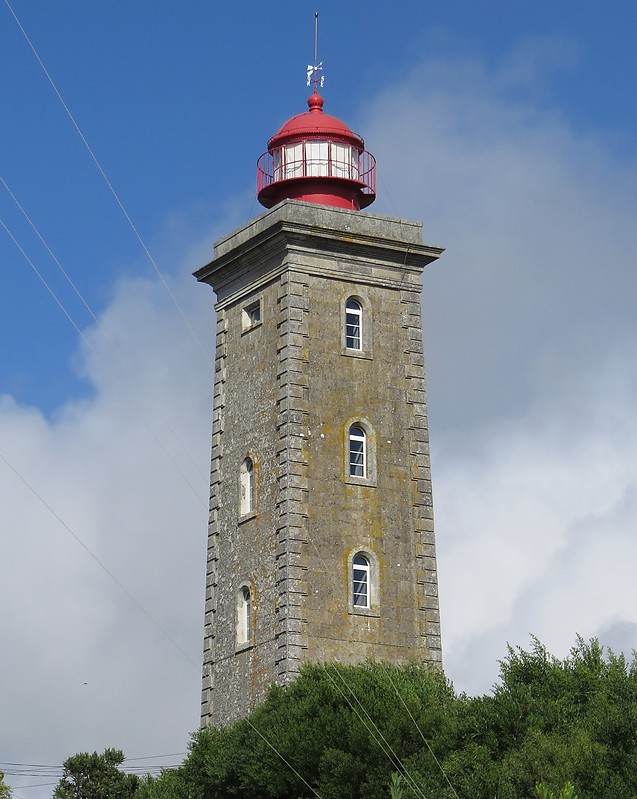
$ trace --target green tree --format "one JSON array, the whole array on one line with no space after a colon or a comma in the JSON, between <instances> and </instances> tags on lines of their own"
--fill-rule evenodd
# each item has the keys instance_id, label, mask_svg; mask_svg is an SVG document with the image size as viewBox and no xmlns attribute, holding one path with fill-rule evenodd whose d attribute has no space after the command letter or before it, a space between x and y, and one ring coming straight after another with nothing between
<instances>
[{"instance_id":1,"label":"green tree","mask_svg":"<svg viewBox=\"0 0 637 799\"><path fill-rule=\"evenodd\" d=\"M114 749L106 749L103 754L80 753L69 758L63 763L63 775L54 792L55 799L132 799L139 785L139 777L124 772L119 768L125 759L122 751Z\"/></svg>"},{"instance_id":2,"label":"green tree","mask_svg":"<svg viewBox=\"0 0 637 799\"><path fill-rule=\"evenodd\" d=\"M0 771L0 799L11 799L11 790L9 786L7 786L4 780L4 772Z\"/></svg>"},{"instance_id":3,"label":"green tree","mask_svg":"<svg viewBox=\"0 0 637 799\"><path fill-rule=\"evenodd\" d=\"M390 793L390 799L404 799L404 779L402 775L394 771L391 776L389 789Z\"/></svg>"},{"instance_id":4,"label":"green tree","mask_svg":"<svg viewBox=\"0 0 637 799\"><path fill-rule=\"evenodd\" d=\"M179 769L168 769L163 771L159 777L155 778L148 776L142 779L138 788L135 794L135 799L191 799L195 794L191 793L186 785Z\"/></svg>"},{"instance_id":5,"label":"green tree","mask_svg":"<svg viewBox=\"0 0 637 799\"><path fill-rule=\"evenodd\" d=\"M224 729L207 728L193 735L189 755L181 768L144 782L142 799L315 799L314 790L324 799L423 799L533 799L599 799L635 799L637 795L637 663L604 651L597 641L578 641L564 661L555 658L536 640L528 651L510 648L501 665L501 680L490 695L478 697L457 696L442 674L417 665L397 667L375 662L356 667L306 665L298 679L285 688L273 687L266 701L246 719Z\"/></svg>"},{"instance_id":6,"label":"green tree","mask_svg":"<svg viewBox=\"0 0 637 799\"><path fill-rule=\"evenodd\" d=\"M580 799L595 799L600 796L611 796L615 799L633 799L637 794L637 676L634 659L629 665L624 657L604 652L596 640L586 643L580 637L568 657L561 661L551 656L538 641L534 641L530 651L511 648L501 666L501 682L490 696L465 701L461 715L456 749L442 762L460 794L511 799L534 796L536 784L540 783L559 796L560 787L570 782Z\"/></svg>"},{"instance_id":7,"label":"green tree","mask_svg":"<svg viewBox=\"0 0 637 799\"><path fill-rule=\"evenodd\" d=\"M576 796L574 785L568 781L557 794L551 791L542 784L536 785L535 793L538 799L578 799L577 794Z\"/></svg>"},{"instance_id":8,"label":"green tree","mask_svg":"<svg viewBox=\"0 0 637 799\"><path fill-rule=\"evenodd\" d=\"M285 688L273 686L266 701L256 709L249 718L223 729L207 728L194 734L189 756L176 777L183 787L178 796L196 799L214 799L249 796L253 799L271 799L277 797L315 799L314 790L324 799L387 799L393 774L400 769L399 760L419 752L423 741L410 716L417 718L421 730L439 730L440 741L455 737L445 729L454 723L454 694L441 672L419 665L396 667L374 662L359 667L305 665L299 678ZM145 785L146 796L159 798L165 795L162 783L176 778L173 773ZM412 799L412 791L407 780L403 799ZM437 770L434 784L438 787L440 779ZM403 699L398 701L396 688Z\"/></svg>"}]
</instances>

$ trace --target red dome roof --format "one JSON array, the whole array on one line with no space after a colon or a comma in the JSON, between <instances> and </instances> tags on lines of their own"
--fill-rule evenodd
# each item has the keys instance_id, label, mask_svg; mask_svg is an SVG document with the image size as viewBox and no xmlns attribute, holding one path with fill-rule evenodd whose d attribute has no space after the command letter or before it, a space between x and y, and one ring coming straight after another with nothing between
<instances>
[{"instance_id":1,"label":"red dome roof","mask_svg":"<svg viewBox=\"0 0 637 799\"><path fill-rule=\"evenodd\" d=\"M311 138L343 141L364 150L364 143L363 138L354 133L340 120L323 112L323 98L315 91L308 100L309 111L297 115L288 120L268 142L268 150L287 142L297 139Z\"/></svg>"},{"instance_id":2,"label":"red dome roof","mask_svg":"<svg viewBox=\"0 0 637 799\"><path fill-rule=\"evenodd\" d=\"M269 141L267 151L257 160L257 195L260 203L268 209L285 199L294 199L323 205L357 210L367 207L375 198L376 174L375 158L364 149L364 140L337 118L323 113L323 100L316 90L308 100L309 110L290 118Z\"/></svg>"}]
</instances>

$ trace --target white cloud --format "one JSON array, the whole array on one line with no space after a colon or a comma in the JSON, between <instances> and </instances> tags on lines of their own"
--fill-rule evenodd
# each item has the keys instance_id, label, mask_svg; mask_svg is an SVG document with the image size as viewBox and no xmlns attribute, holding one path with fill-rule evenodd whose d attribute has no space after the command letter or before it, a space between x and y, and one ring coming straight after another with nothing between
<instances>
[{"instance_id":1,"label":"white cloud","mask_svg":"<svg viewBox=\"0 0 637 799\"><path fill-rule=\"evenodd\" d=\"M448 247L442 262L431 267L425 277L425 305L430 371L446 389L445 406L458 423L501 417L513 405L530 404L544 363L576 358L585 369L587 351L596 358L605 348L605 339L618 333L625 323L634 330L632 298L637 290L637 275L627 265L636 236L633 222L636 200L634 188L635 164L618 163L602 140L590 134L579 134L553 109L544 110L532 102L524 87L511 86L510 75L515 73L509 58L502 72L487 72L480 64L436 64L419 68L403 86L381 96L363 124L369 145L378 156L381 193L379 209L424 220L425 239ZM529 70L529 46L525 53L525 72ZM541 63L545 46L536 55Z\"/></svg>"},{"instance_id":2,"label":"white cloud","mask_svg":"<svg viewBox=\"0 0 637 799\"><path fill-rule=\"evenodd\" d=\"M637 428L634 415L634 392L637 370L630 358L609 368L600 367L596 386L579 383L578 407L573 406L571 397L556 392L537 410L516 421L492 425L483 431L480 450L449 458L442 457L435 484L443 617L448 671L462 689L485 692L495 677L494 660L505 655L505 642L526 646L533 633L557 655L565 655L578 633L586 637L597 635L616 648L618 640L627 652L637 645L637 591L633 574L637 555ZM616 632L606 638L605 631L619 621L626 624L621 640ZM632 386L626 386L626 375L631 375Z\"/></svg>"},{"instance_id":3,"label":"white cloud","mask_svg":"<svg viewBox=\"0 0 637 799\"><path fill-rule=\"evenodd\" d=\"M120 745L130 757L185 751L189 731L197 728L203 615L212 369L186 331L163 289L155 281L123 280L97 328L87 331L81 363L94 389L92 398L68 403L47 420L36 409L19 407L6 395L0 403L0 438L3 455L83 543L154 618L156 626L3 462L0 509L5 538L3 557L3 607L11 609L0 620L5 690L0 693L0 716L6 720L0 740L5 761L58 763L76 751ZM211 292L184 273L173 281L173 288L209 350L212 342ZM161 626L192 662L156 627Z\"/></svg>"},{"instance_id":4,"label":"white cloud","mask_svg":"<svg viewBox=\"0 0 637 799\"><path fill-rule=\"evenodd\" d=\"M637 323L634 312L637 197L634 190L635 163L620 161L601 136L577 131L548 102L550 81L541 73L548 42L529 42L498 69L486 70L480 63L438 63L421 66L401 88L381 96L369 114L368 141L375 148L383 178L402 213L425 220L425 239L448 246L447 253L425 275L424 305L443 634L447 668L461 689L485 691L496 677L495 660L505 655L507 640L526 646L534 633L558 654L565 654L578 632L585 635L612 633L608 643L635 646L637 590L630 572L635 559L637 520L633 498L637 476L634 456L637 440L635 411Z\"/></svg>"}]
</instances>

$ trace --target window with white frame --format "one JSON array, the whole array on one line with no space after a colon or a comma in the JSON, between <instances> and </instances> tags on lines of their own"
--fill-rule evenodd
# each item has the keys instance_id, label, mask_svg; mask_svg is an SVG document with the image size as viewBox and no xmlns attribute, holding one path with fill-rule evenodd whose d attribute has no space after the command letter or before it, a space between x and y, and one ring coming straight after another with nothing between
<instances>
[{"instance_id":1,"label":"window with white frame","mask_svg":"<svg viewBox=\"0 0 637 799\"><path fill-rule=\"evenodd\" d=\"M261 301L257 300L244 307L242 311L242 329L244 332L253 328L261 323Z\"/></svg>"},{"instance_id":2,"label":"window with white frame","mask_svg":"<svg viewBox=\"0 0 637 799\"><path fill-rule=\"evenodd\" d=\"M255 491L254 466L252 459L248 457L242 463L240 471L240 515L244 516L253 512L255 507L254 496Z\"/></svg>"},{"instance_id":3,"label":"window with white frame","mask_svg":"<svg viewBox=\"0 0 637 799\"><path fill-rule=\"evenodd\" d=\"M326 177L329 173L329 157L328 159L329 145L327 141L305 141L305 176L311 176Z\"/></svg>"},{"instance_id":4,"label":"window with white frame","mask_svg":"<svg viewBox=\"0 0 637 799\"><path fill-rule=\"evenodd\" d=\"M345 322L345 345L347 349L361 351L363 347L362 344L362 332L363 314L362 307L359 301L353 298L349 298L346 303Z\"/></svg>"},{"instance_id":5,"label":"window with white frame","mask_svg":"<svg viewBox=\"0 0 637 799\"><path fill-rule=\"evenodd\" d=\"M348 444L349 456L348 460L349 468L349 475L352 477L366 478L367 472L366 434L363 428L357 424L353 424L349 429L348 438Z\"/></svg>"},{"instance_id":6,"label":"window with white frame","mask_svg":"<svg viewBox=\"0 0 637 799\"><path fill-rule=\"evenodd\" d=\"M239 591L237 601L237 645L246 644L252 642L252 598L250 588L244 585Z\"/></svg>"},{"instance_id":7,"label":"window with white frame","mask_svg":"<svg viewBox=\"0 0 637 799\"><path fill-rule=\"evenodd\" d=\"M352 598L354 608L370 608L370 563L368 559L364 554L359 552L354 557L352 563Z\"/></svg>"},{"instance_id":8,"label":"window with white frame","mask_svg":"<svg viewBox=\"0 0 637 799\"><path fill-rule=\"evenodd\" d=\"M297 143L283 146L283 175L284 179L299 177L303 177L303 143Z\"/></svg>"},{"instance_id":9,"label":"window with white frame","mask_svg":"<svg viewBox=\"0 0 637 799\"><path fill-rule=\"evenodd\" d=\"M331 147L332 163L332 175L336 177L349 179L350 178L357 178L357 171L353 175L353 153L355 152L351 146L342 144L332 143Z\"/></svg>"}]
</instances>

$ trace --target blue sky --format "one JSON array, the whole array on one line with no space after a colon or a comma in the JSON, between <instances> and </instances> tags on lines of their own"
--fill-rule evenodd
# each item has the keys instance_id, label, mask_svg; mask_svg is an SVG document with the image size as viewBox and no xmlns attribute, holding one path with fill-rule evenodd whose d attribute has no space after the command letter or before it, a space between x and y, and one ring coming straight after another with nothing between
<instances>
[{"instance_id":1,"label":"blue sky","mask_svg":"<svg viewBox=\"0 0 637 799\"><path fill-rule=\"evenodd\" d=\"M251 189L255 159L274 130L305 102L304 68L312 53L312 4L279 2L274 10L257 4L155 3L18 3L13 7L144 238L160 238L167 219L180 214L195 231L218 217L230 199ZM326 96L330 109L357 123L366 102L380 89L404 77L422 58L478 58L488 67L500 67L514 48L545 38L551 40L550 74L537 85L520 86L540 105L567 116L573 125L609 136L619 151L634 152L635 109L629 87L636 71L634 42L635 8L629 3L436 3L350 3L347 12L335 2L322 4L320 47L327 78ZM2 19L2 66L4 176L92 306L104 307L117 276L128 273L140 249L6 7ZM0 258L12 267L2 307L3 340L12 342L6 368L7 387L21 399L52 409L73 391L82 391L68 363L75 335L25 267L12 244L2 236ZM4 220L26 246L32 243L6 193L0 206ZM164 242L159 240L154 255L167 270L176 254L163 252ZM257 211L248 198L238 214L246 217Z\"/></svg>"},{"instance_id":2,"label":"blue sky","mask_svg":"<svg viewBox=\"0 0 637 799\"><path fill-rule=\"evenodd\" d=\"M444 257L425 274L423 298L444 650L447 673L463 691L487 691L496 679L506 641L527 646L533 633L563 656L579 632L626 651L637 646L637 597L633 573L637 550L636 297L637 195L635 8L632 3L340 3L66 2L10 3L205 349L195 343L82 143L5 3L0 3L0 81L3 112L1 174L98 318L95 324L0 183L0 215L83 333L78 335L4 230L0 229L2 360L0 364L0 454L13 468L0 461L0 520L6 535L0 630L6 660L0 696L0 750L9 762L57 764L78 750L121 746L131 758L183 751L198 718L211 400L212 293L189 275L211 256L213 241L261 212L254 198L255 161L278 126L306 107L305 68L312 58L314 10L319 11L326 108L361 133L378 160L379 196L371 211L423 220L426 241L447 247ZM48 797L52 787L24 787L47 779L10 777L18 797ZM76 535L154 618L152 623L77 542Z\"/></svg>"}]
</instances>

